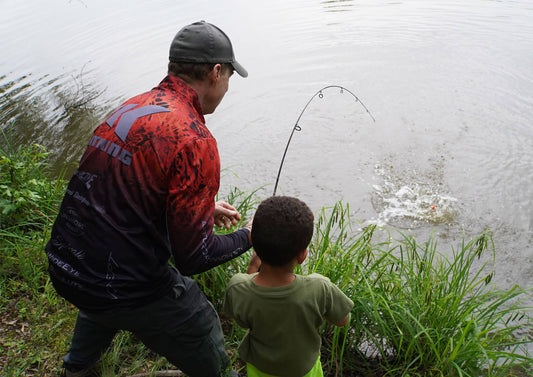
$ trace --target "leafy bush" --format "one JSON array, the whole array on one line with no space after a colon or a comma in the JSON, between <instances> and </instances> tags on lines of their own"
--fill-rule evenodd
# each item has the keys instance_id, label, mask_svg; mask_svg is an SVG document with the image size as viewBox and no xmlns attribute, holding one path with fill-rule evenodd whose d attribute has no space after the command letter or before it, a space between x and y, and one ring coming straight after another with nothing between
<instances>
[{"instance_id":1,"label":"leafy bush","mask_svg":"<svg viewBox=\"0 0 533 377\"><path fill-rule=\"evenodd\" d=\"M14 147L10 138L6 131L2 130L2 139L0 145L0 230L16 226L30 227L41 226L50 222L50 216L54 216L58 203L64 192L64 181L60 179L54 181L45 176L49 152L45 151L44 147L38 144Z\"/></svg>"}]
</instances>

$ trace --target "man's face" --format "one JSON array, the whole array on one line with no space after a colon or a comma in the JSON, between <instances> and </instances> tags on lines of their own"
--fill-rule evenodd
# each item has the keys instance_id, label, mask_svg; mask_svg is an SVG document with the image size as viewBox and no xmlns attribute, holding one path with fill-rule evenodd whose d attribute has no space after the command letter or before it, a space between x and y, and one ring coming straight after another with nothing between
<instances>
[{"instance_id":1,"label":"man's face","mask_svg":"<svg viewBox=\"0 0 533 377\"><path fill-rule=\"evenodd\" d=\"M220 103L227 91L229 87L229 80L233 73L233 69L229 69L222 66L221 65L217 72L217 68L216 66L212 69L216 71L211 73L217 78L212 83L207 100L205 106L204 110L204 114L209 114L213 113Z\"/></svg>"}]
</instances>

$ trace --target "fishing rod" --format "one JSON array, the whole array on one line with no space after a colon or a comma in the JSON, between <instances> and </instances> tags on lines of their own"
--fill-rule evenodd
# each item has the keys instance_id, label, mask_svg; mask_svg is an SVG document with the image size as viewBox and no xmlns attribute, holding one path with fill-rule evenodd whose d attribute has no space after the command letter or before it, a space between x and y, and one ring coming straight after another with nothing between
<instances>
[{"instance_id":1,"label":"fishing rod","mask_svg":"<svg viewBox=\"0 0 533 377\"><path fill-rule=\"evenodd\" d=\"M306 110L315 97L323 98L323 91L330 88L339 88L342 95L345 92L349 93L354 98L356 103L360 103L361 105L369 115L375 123L375 119L368 109L356 95L352 92L344 87L337 85L328 85L317 91L308 101L299 115L295 124L292 130L284 151L282 159L279 168L274 189L273 196L275 196L284 161L291 141L295 131L302 131L302 129L299 125L299 121Z\"/></svg>"}]
</instances>

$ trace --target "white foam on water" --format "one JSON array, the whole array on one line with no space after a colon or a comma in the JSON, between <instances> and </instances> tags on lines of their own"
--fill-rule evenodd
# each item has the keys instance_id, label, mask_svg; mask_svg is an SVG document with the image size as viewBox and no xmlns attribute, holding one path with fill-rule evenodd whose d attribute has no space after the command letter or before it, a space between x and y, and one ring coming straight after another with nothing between
<instances>
[{"instance_id":1,"label":"white foam on water","mask_svg":"<svg viewBox=\"0 0 533 377\"><path fill-rule=\"evenodd\" d=\"M455 221L458 200L447 193L442 192L442 187L431 180L424 182L424 175L417 176L415 180L402 174L394 175L392 171L387 173L381 165L376 165L376 173L384 182L373 185L372 203L378 217L369 221L381 226L390 225L405 228L411 228L430 223L435 224L451 223Z\"/></svg>"}]
</instances>

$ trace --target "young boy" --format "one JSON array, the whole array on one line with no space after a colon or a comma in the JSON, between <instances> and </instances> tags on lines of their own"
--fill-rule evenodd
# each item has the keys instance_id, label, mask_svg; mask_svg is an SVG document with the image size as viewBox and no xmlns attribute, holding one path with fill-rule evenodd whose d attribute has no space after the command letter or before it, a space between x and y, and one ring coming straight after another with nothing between
<instances>
[{"instance_id":1,"label":"young boy","mask_svg":"<svg viewBox=\"0 0 533 377\"><path fill-rule=\"evenodd\" d=\"M321 338L319 328L325 319L338 326L345 326L354 303L327 278L317 273L306 276L293 274L295 267L306 259L313 232L314 224L313 214L307 205L298 199L290 197L276 196L265 200L260 204L254 216L251 234L252 244L260 260L260 268L252 263L247 274L239 273L232 277L227 288L224 307L224 312L234 319L241 327L249 329L239 348L240 357L247 363L247 377L288 376L292 377L323 376L320 355Z\"/></svg>"}]
</instances>

